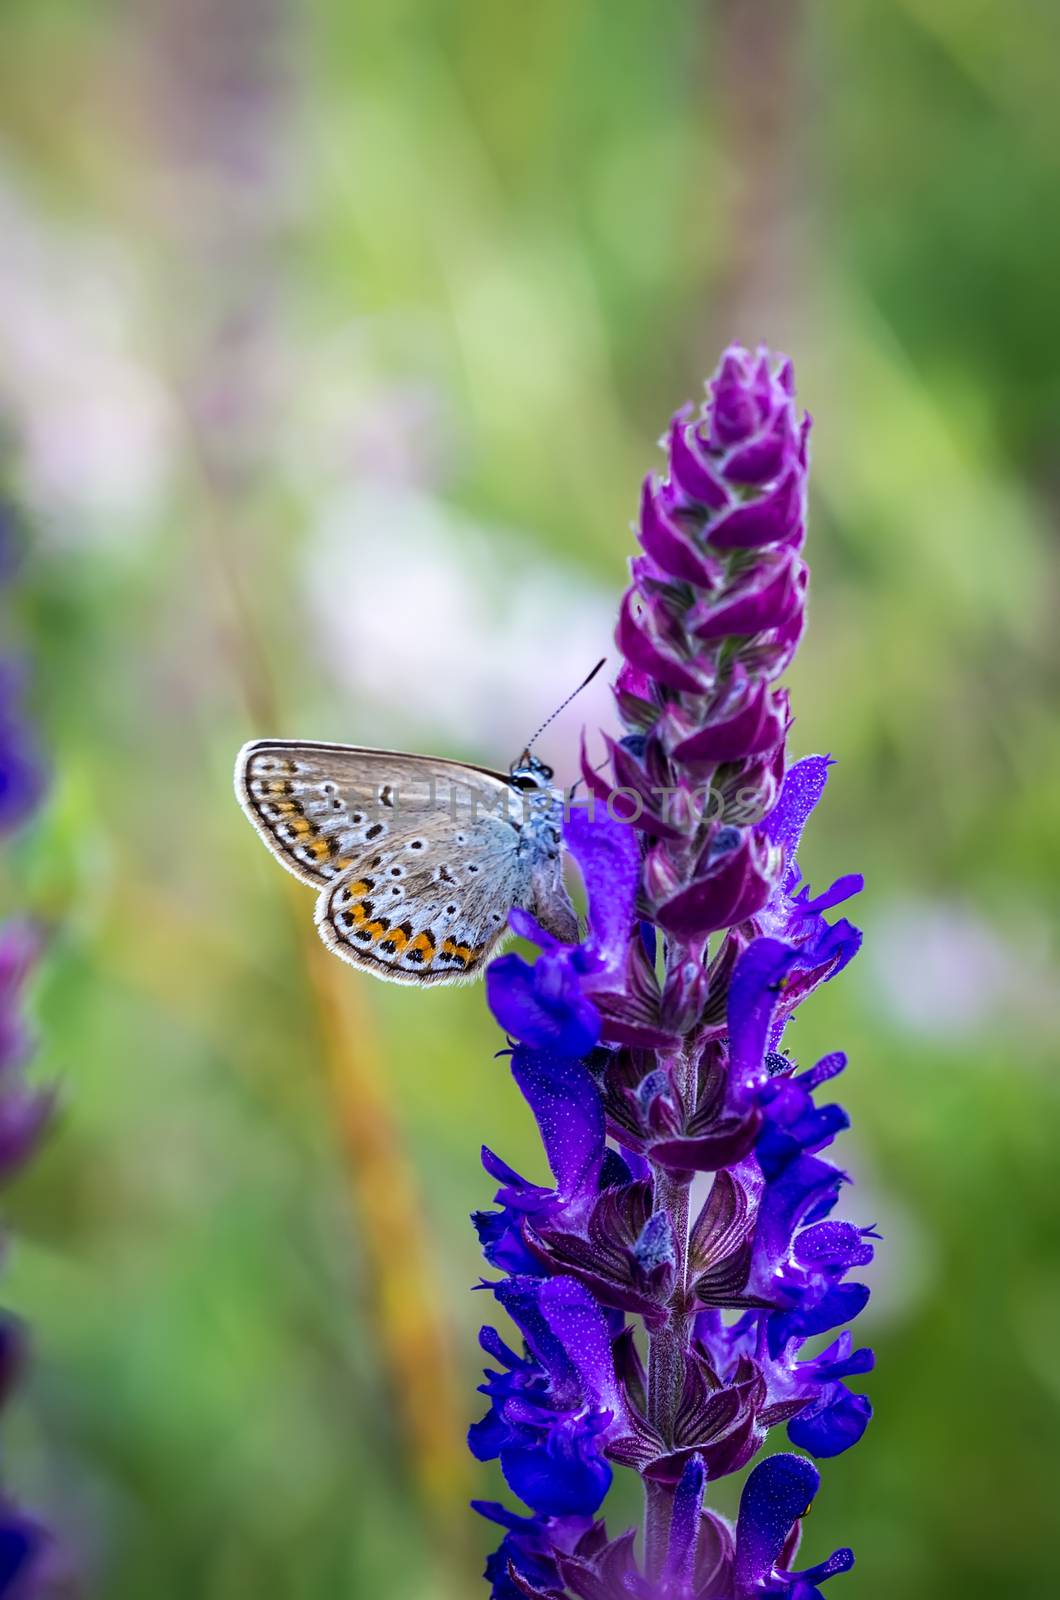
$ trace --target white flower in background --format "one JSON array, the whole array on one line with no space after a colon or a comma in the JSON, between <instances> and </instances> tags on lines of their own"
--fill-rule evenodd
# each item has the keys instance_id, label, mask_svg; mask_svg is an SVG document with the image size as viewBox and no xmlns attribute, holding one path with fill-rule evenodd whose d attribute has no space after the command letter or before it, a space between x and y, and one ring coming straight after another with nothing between
<instances>
[{"instance_id":1,"label":"white flower in background","mask_svg":"<svg viewBox=\"0 0 1060 1600\"><path fill-rule=\"evenodd\" d=\"M134 264L116 241L65 227L35 208L25 191L0 169L0 413L16 436L25 492L46 531L63 538L86 534L107 539L122 535L155 512L173 461L174 423L165 388L150 364L139 307L142 297Z\"/></svg>"},{"instance_id":2,"label":"white flower in background","mask_svg":"<svg viewBox=\"0 0 1060 1600\"><path fill-rule=\"evenodd\" d=\"M533 550L508 531L484 527L408 486L376 480L338 492L322 512L309 564L307 601L318 630L318 648L369 721L364 740L393 736L396 728L432 753L466 753L503 768L519 753L536 728L581 681L599 657L613 652L611 597L551 555ZM556 766L557 780L569 785L577 777L579 729L617 726L605 672L550 727L539 752Z\"/></svg>"}]
</instances>

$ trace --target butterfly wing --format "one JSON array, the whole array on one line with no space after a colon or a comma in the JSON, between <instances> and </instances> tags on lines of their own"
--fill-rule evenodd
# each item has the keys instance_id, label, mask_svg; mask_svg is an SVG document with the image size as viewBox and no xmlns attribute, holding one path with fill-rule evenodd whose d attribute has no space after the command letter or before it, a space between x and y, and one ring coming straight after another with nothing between
<instances>
[{"instance_id":1,"label":"butterfly wing","mask_svg":"<svg viewBox=\"0 0 1060 1600\"><path fill-rule=\"evenodd\" d=\"M380 978L415 984L459 982L477 977L487 960L508 934L508 911L525 892L530 876L520 852L518 830L498 817L454 818L434 815L427 826L395 827L385 840L371 844L341 878L323 888L317 901L316 922L322 941L340 958Z\"/></svg>"},{"instance_id":2,"label":"butterfly wing","mask_svg":"<svg viewBox=\"0 0 1060 1600\"><path fill-rule=\"evenodd\" d=\"M333 744L275 740L245 744L236 761L235 788L241 807L274 856L298 879L318 889L342 876L371 844L384 842L402 821L428 823L432 816L469 815L475 797L478 809L496 808L511 789L504 775L456 762Z\"/></svg>"},{"instance_id":3,"label":"butterfly wing","mask_svg":"<svg viewBox=\"0 0 1060 1600\"><path fill-rule=\"evenodd\" d=\"M322 940L336 955L376 976L412 984L457 982L475 977L505 935L510 908L530 896L535 861L519 851L519 830L512 822L512 787L502 774L460 763L346 746L260 740L243 748L236 765L236 793L245 812L276 858L300 880L320 890L315 920Z\"/></svg>"}]
</instances>

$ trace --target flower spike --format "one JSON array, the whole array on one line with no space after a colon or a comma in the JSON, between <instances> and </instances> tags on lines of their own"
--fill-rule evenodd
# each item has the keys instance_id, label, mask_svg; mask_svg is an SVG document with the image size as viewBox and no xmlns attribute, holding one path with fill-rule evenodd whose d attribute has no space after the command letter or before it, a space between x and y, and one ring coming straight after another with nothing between
<instances>
[{"instance_id":1,"label":"flower spike","mask_svg":"<svg viewBox=\"0 0 1060 1600\"><path fill-rule=\"evenodd\" d=\"M822 1600L821 1586L854 1563L845 1547L814 1567L795 1568L801 1520L819 1490L818 1461L842 1454L861 1439L872 1413L868 1398L847 1385L872 1370L872 1351L855 1347L849 1326L869 1297L857 1274L872 1259L877 1232L833 1215L847 1176L827 1155L849 1119L826 1089L847 1063L838 1050L802 1071L785 1043L793 1011L857 953L861 933L837 911L863 886L851 873L816 894L803 882L797 857L803 831L825 793L831 756L789 760L790 702L779 682L803 635L808 574L804 558L809 419L798 415L791 363L733 345L724 355L700 411L679 410L667 433L665 470L644 480L631 585L621 603L616 639L624 660L613 686L625 736L606 740L606 766L580 752L588 799L570 811L564 838L586 884L590 923L582 941L563 944L519 909L511 925L540 950L535 962L505 955L487 971L488 1003L513 1043L510 1068L540 1130L554 1186L535 1185L484 1150L498 1205L474 1218L488 1264L502 1276L488 1286L522 1335L521 1351L484 1329L486 1414L469 1435L479 1459L496 1459L525 1513L483 1503L476 1508L505 1532L486 1569L494 1600ZM644 1478L646 1514L641 1547L631 1529L612 1539L597 1517L618 1464ZM713 1481L748 1465L779 1426L802 1454L773 1453L751 1469L734 1526L706 1505ZM828 1348L806 1356L806 1340L828 1333ZM691 1181L708 1174L696 1208Z\"/></svg>"}]
</instances>

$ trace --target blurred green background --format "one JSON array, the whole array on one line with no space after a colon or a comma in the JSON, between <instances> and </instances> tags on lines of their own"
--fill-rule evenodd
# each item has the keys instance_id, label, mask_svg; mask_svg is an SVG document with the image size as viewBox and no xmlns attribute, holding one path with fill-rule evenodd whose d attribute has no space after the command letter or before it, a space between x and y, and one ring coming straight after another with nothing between
<instances>
[{"instance_id":1,"label":"blurred green background","mask_svg":"<svg viewBox=\"0 0 1060 1600\"><path fill-rule=\"evenodd\" d=\"M50 806L3 867L3 908L29 905L53 930L35 997L39 1079L59 1083L63 1109L50 1141L7 1202L14 1238L2 1292L35 1329L36 1366L4 1424L8 1480L61 1528L84 1593L116 1599L467 1600L489 1538L464 1505L498 1484L465 1458L462 1430L476 1409L477 1252L466 1214L488 1198L480 1141L537 1176L542 1166L479 989L419 995L362 980L315 952L310 898L272 865L233 804L231 761L244 738L271 733L421 748L502 765L609 643L641 475L660 461L653 443L732 337L789 350L815 425L812 625L792 679L796 753L829 748L840 760L805 858L813 882L864 866L866 953L802 1013L790 1043L803 1056L844 1044L854 1125L841 1154L860 1185L857 1215L884 1230L867 1330L877 1348L876 1419L859 1450L829 1465L807 1539L811 1556L849 1541L859 1554L844 1600L1053 1596L1060 1427L1055 932L1060 754L1055 725L1060 278L1060 11L998 0L307 0L5 0L0 32L0 409L32 535L14 620L55 767ZM580 723L608 715L603 696L565 714L542 748L569 777Z\"/></svg>"}]
</instances>

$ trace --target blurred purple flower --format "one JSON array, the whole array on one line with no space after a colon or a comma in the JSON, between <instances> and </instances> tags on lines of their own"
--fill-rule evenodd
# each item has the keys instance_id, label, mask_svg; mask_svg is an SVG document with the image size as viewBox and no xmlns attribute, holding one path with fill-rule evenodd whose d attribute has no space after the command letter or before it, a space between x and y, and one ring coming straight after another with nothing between
<instances>
[{"instance_id":1,"label":"blurred purple flower","mask_svg":"<svg viewBox=\"0 0 1060 1600\"><path fill-rule=\"evenodd\" d=\"M0 926L0 1184L8 1181L34 1152L52 1109L52 1095L29 1087L23 1071L31 1051L22 1011L24 988L39 953L39 939L28 923L13 921ZM33 733L19 710L21 673L8 662L0 663L0 834L7 833L25 821L38 804L44 788L43 770ZM0 1596L28 1600L40 1593L52 1541L44 1528L0 1494ZM0 1404L6 1399L20 1371L25 1352L25 1337L21 1326L6 1314L0 1314ZM0 544L5 543L10 506L0 495Z\"/></svg>"},{"instance_id":2,"label":"blurred purple flower","mask_svg":"<svg viewBox=\"0 0 1060 1600\"><path fill-rule=\"evenodd\" d=\"M51 1110L52 1101L50 1094L29 1088L24 1082L22 1070L29 1054L29 1044L21 1012L22 991L38 955L39 941L33 930L23 923L9 923L0 927L0 1181L14 1173L32 1152Z\"/></svg>"},{"instance_id":3,"label":"blurred purple flower","mask_svg":"<svg viewBox=\"0 0 1060 1600\"><path fill-rule=\"evenodd\" d=\"M9 662L0 662L0 836L12 832L32 815L41 801L45 785L43 764L36 735L22 710L23 689L21 672Z\"/></svg>"}]
</instances>

